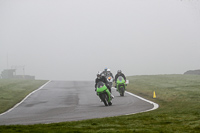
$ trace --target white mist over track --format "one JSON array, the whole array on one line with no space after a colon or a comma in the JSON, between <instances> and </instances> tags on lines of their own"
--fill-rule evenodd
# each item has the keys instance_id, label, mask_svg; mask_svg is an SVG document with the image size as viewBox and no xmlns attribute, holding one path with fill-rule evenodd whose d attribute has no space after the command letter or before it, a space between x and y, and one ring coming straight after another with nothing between
<instances>
[{"instance_id":1,"label":"white mist over track","mask_svg":"<svg viewBox=\"0 0 200 133\"><path fill-rule=\"evenodd\" d=\"M115 74L119 68L127 75L175 74L181 74L188 70L199 69L200 45L200 1L195 0L191 1L185 0L133 0L128 0L124 1L118 0L75 0L56 0L0 0L0 72L4 69L14 66L25 66L25 74L34 75L38 79L61 80L93 80L96 76L97 71L102 70L107 66Z\"/></svg>"}]
</instances>

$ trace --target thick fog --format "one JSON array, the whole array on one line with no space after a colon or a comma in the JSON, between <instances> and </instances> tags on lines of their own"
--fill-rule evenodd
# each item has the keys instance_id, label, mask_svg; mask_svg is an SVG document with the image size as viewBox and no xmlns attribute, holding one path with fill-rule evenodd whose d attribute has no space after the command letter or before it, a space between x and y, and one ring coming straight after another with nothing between
<instances>
[{"instance_id":1,"label":"thick fog","mask_svg":"<svg viewBox=\"0 0 200 133\"><path fill-rule=\"evenodd\" d=\"M17 68L17 74L22 74L23 66L25 74L34 76L38 79L61 80L94 80L98 71L102 70L106 67L111 69L114 75L120 69L127 75L144 75L167 74L182 74L188 70L200 69L199 59L200 55L200 0L0 0L0 72L5 69L12 68Z\"/></svg>"}]
</instances>

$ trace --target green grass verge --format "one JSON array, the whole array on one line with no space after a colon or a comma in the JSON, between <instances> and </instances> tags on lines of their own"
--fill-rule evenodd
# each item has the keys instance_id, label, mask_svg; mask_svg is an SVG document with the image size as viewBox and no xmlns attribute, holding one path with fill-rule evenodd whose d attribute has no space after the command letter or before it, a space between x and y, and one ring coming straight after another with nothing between
<instances>
[{"instance_id":1,"label":"green grass verge","mask_svg":"<svg viewBox=\"0 0 200 133\"><path fill-rule=\"evenodd\" d=\"M0 79L0 113L2 113L14 106L14 105L18 103L30 93L34 90L38 89L41 86L48 81L42 80L16 80Z\"/></svg>"},{"instance_id":2,"label":"green grass verge","mask_svg":"<svg viewBox=\"0 0 200 133\"><path fill-rule=\"evenodd\" d=\"M93 119L80 121L49 124L24 125L6 126L0 126L0 132L25 132L50 133L85 132L126 132L149 133L199 133L200 129L200 76L190 75L153 75L149 76L134 76L128 77L131 83L127 86L127 90L133 93L155 102L159 104L159 108L156 110L148 112L131 115L106 118ZM153 90L157 94L155 100L153 97Z\"/></svg>"}]
</instances>

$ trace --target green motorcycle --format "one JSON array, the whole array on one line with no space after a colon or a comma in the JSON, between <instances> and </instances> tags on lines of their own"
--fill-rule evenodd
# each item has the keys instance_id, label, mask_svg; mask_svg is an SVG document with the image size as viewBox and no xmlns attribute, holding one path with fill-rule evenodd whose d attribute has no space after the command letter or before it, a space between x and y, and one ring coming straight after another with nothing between
<instances>
[{"instance_id":1,"label":"green motorcycle","mask_svg":"<svg viewBox=\"0 0 200 133\"><path fill-rule=\"evenodd\" d=\"M110 92L106 86L104 82L98 82L97 85L97 91L96 89L97 94L101 100L102 102L103 100L104 105L107 106L109 105L110 107L112 104L111 93Z\"/></svg>"},{"instance_id":2,"label":"green motorcycle","mask_svg":"<svg viewBox=\"0 0 200 133\"><path fill-rule=\"evenodd\" d=\"M120 94L120 96L124 96L124 93L126 89L126 83L123 77L121 76L119 76L117 80L116 86L117 90Z\"/></svg>"}]
</instances>

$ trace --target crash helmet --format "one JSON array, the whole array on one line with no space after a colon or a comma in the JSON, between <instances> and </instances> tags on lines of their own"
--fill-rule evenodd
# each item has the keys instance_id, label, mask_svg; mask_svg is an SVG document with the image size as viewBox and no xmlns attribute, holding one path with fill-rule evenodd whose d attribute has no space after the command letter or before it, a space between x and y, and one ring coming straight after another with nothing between
<instances>
[{"instance_id":1,"label":"crash helmet","mask_svg":"<svg viewBox=\"0 0 200 133\"><path fill-rule=\"evenodd\" d=\"M104 71L107 71L107 67L105 67Z\"/></svg>"},{"instance_id":2,"label":"crash helmet","mask_svg":"<svg viewBox=\"0 0 200 133\"><path fill-rule=\"evenodd\" d=\"M123 72L120 70L117 71L118 75L119 74Z\"/></svg>"},{"instance_id":3,"label":"crash helmet","mask_svg":"<svg viewBox=\"0 0 200 133\"><path fill-rule=\"evenodd\" d=\"M100 79L101 78L101 74L100 70L97 74L97 78Z\"/></svg>"},{"instance_id":4,"label":"crash helmet","mask_svg":"<svg viewBox=\"0 0 200 133\"><path fill-rule=\"evenodd\" d=\"M110 69L107 69L107 72L110 72Z\"/></svg>"},{"instance_id":5,"label":"crash helmet","mask_svg":"<svg viewBox=\"0 0 200 133\"><path fill-rule=\"evenodd\" d=\"M105 74L103 73L100 75L103 77L105 77Z\"/></svg>"}]
</instances>

